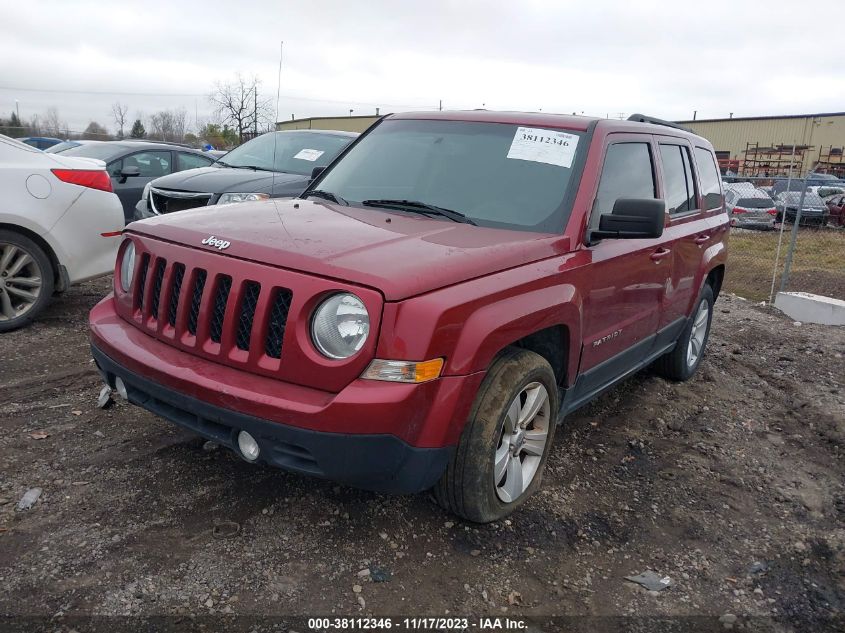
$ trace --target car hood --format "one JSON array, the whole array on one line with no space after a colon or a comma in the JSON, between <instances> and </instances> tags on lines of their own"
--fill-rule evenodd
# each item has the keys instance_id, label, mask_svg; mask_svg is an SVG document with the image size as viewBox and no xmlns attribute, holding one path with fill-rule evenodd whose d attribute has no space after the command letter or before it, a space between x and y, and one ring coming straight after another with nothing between
<instances>
[{"instance_id":1,"label":"car hood","mask_svg":"<svg viewBox=\"0 0 845 633\"><path fill-rule=\"evenodd\" d=\"M269 193L277 195L302 192L310 179L301 175L257 170L220 167L204 167L179 172L158 178L151 183L152 187L194 192L218 194L226 192L250 192Z\"/></svg>"},{"instance_id":2,"label":"car hood","mask_svg":"<svg viewBox=\"0 0 845 633\"><path fill-rule=\"evenodd\" d=\"M219 253L223 257L241 258L367 286L380 290L387 300L397 300L564 253L568 250L569 240L562 236L482 227L405 213L336 205L320 200L270 200L260 202L240 203L221 209L199 209L152 218L131 224L128 231ZM223 250L202 244L211 235L230 244Z\"/></svg>"}]
</instances>

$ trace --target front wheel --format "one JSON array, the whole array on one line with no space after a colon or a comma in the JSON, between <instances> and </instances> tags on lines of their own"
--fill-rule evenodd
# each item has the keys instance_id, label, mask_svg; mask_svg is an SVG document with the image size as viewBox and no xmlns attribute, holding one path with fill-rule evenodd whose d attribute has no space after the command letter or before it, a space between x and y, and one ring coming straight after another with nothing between
<instances>
[{"instance_id":1,"label":"front wheel","mask_svg":"<svg viewBox=\"0 0 845 633\"><path fill-rule=\"evenodd\" d=\"M482 385L458 445L445 473L435 488L435 497L441 506L463 518L480 523L486 523L506 517L524 503L539 486L554 434L558 409L558 393L554 373L548 362L536 353L516 348L509 348L494 361Z\"/></svg>"},{"instance_id":2,"label":"front wheel","mask_svg":"<svg viewBox=\"0 0 845 633\"><path fill-rule=\"evenodd\" d=\"M694 307L692 315L678 340L674 349L657 360L654 366L658 373L666 378L676 381L686 381L694 374L702 359L709 336L715 298L710 284L705 284Z\"/></svg>"}]
</instances>

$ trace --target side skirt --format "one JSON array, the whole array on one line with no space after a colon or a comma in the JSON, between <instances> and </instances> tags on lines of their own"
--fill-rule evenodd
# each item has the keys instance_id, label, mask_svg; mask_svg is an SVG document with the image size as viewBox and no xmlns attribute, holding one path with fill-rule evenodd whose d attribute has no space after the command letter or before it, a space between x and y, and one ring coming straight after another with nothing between
<instances>
[{"instance_id":1,"label":"side skirt","mask_svg":"<svg viewBox=\"0 0 845 633\"><path fill-rule=\"evenodd\" d=\"M621 381L649 365L659 357L673 350L681 333L688 323L689 318L681 317L656 333L578 376L575 385L567 389L562 389L560 396L561 405L557 423L561 424L565 416L588 403Z\"/></svg>"}]
</instances>

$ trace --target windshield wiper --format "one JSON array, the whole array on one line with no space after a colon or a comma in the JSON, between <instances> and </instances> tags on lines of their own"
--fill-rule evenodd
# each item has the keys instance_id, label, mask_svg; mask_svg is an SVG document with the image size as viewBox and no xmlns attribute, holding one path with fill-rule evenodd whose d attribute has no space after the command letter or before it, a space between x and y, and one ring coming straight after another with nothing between
<instances>
[{"instance_id":1,"label":"windshield wiper","mask_svg":"<svg viewBox=\"0 0 845 633\"><path fill-rule=\"evenodd\" d=\"M221 164L226 167L234 168L239 169L251 169L255 171L261 170L264 171L269 171L265 168L251 165L235 165L218 160L216 164Z\"/></svg>"},{"instance_id":2,"label":"windshield wiper","mask_svg":"<svg viewBox=\"0 0 845 633\"><path fill-rule=\"evenodd\" d=\"M456 222L476 225L475 222L464 214L456 211L418 201L399 199L373 199L369 200L364 200L361 204L367 206L401 210L420 213L426 215L435 215L445 217Z\"/></svg>"},{"instance_id":3,"label":"windshield wiper","mask_svg":"<svg viewBox=\"0 0 845 633\"><path fill-rule=\"evenodd\" d=\"M331 192L317 189L306 192L303 196L303 199L307 199L309 196L313 196L325 199L345 206L349 206L349 203L343 198Z\"/></svg>"}]
</instances>

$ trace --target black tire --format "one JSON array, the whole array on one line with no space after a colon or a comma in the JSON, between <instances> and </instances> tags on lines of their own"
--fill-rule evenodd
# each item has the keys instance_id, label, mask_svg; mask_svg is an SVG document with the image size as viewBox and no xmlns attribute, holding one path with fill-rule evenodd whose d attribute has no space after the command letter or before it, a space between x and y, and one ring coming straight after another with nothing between
<instances>
[{"instance_id":1,"label":"black tire","mask_svg":"<svg viewBox=\"0 0 845 633\"><path fill-rule=\"evenodd\" d=\"M54 286L54 272L50 260L41 247L29 238L16 232L7 230L0 230L0 332L10 331L29 324L49 303L53 294ZM18 253L25 252L31 259L33 263L27 265L30 271L39 276L41 285L36 299L24 309L19 296L8 290L6 286L6 280L11 278L3 268L3 255L11 247L16 248ZM7 267L11 266L19 254L11 257ZM19 291L22 287L15 285ZM35 275L27 275L31 279Z\"/></svg>"},{"instance_id":2,"label":"black tire","mask_svg":"<svg viewBox=\"0 0 845 633\"><path fill-rule=\"evenodd\" d=\"M559 407L557 385L553 370L547 361L536 353L518 348L508 348L494 360L481 386L455 452L443 476L434 489L435 498L443 508L465 519L479 523L485 523L501 519L519 508L540 485L543 472L553 440ZM545 387L548 398L548 411L543 407L543 413L532 420L528 430L546 430L545 444L538 463L535 457L533 464L538 464L524 492L512 501L506 502L500 498L493 471L497 451L501 451L505 438L516 437L516 433L504 435L508 409L533 382ZM515 451L520 448L514 443Z\"/></svg>"},{"instance_id":3,"label":"black tire","mask_svg":"<svg viewBox=\"0 0 845 633\"><path fill-rule=\"evenodd\" d=\"M715 300L712 288L709 284L705 284L694 306L690 319L678 339L675 348L670 352L655 360L654 367L657 373L670 380L682 382L691 378L700 364L705 352L712 322L713 308ZM703 303L707 305L706 327L699 352L691 364L688 352L696 318Z\"/></svg>"}]
</instances>

